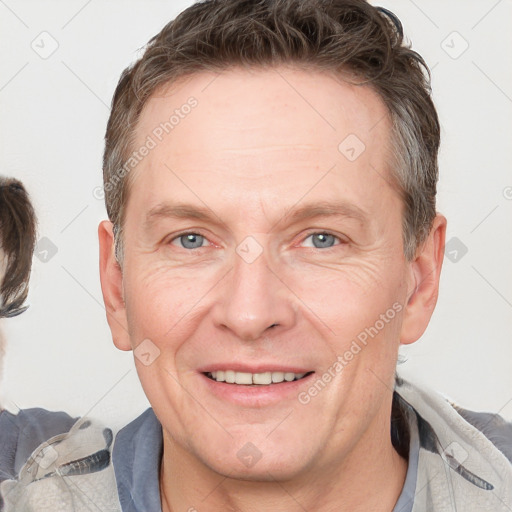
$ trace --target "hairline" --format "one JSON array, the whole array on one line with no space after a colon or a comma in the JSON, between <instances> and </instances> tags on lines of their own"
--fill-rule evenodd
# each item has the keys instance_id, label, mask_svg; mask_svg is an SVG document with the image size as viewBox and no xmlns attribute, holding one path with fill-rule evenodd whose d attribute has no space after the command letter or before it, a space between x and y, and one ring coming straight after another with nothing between
<instances>
[{"instance_id":1,"label":"hairline","mask_svg":"<svg viewBox=\"0 0 512 512\"><path fill-rule=\"evenodd\" d=\"M314 62L303 62L292 59L270 64L256 64L245 65L237 63L216 63L212 65L205 64L196 70L186 71L175 76L170 76L157 85L142 103L140 110L137 115L135 123L128 134L129 142L123 155L123 162L126 163L136 144L140 122L148 103L160 93L169 94L173 87L178 87L188 80L203 73L225 72L235 69L266 71L273 69L291 69L326 74L336 80L341 79L348 85L354 85L371 89L377 96L386 110L389 127L386 152L387 157L383 165L387 172L387 179L381 176L398 195L400 199L402 211L402 232L403 252L408 260L412 259L414 251L421 241L416 239L415 233L408 233L409 229L405 201L405 191L400 179L398 168L405 164L402 155L405 149L402 144L399 130L395 121L396 114L389 107L382 92L369 80L357 83L347 80L347 78L357 79L361 76L346 64L337 69L331 66L323 66ZM133 182L136 178L139 165L136 165L132 172L128 173L122 181L122 194L123 200L119 206L118 223L114 222L114 238L116 259L121 266L124 256L124 242L123 237L126 214Z\"/></svg>"}]
</instances>

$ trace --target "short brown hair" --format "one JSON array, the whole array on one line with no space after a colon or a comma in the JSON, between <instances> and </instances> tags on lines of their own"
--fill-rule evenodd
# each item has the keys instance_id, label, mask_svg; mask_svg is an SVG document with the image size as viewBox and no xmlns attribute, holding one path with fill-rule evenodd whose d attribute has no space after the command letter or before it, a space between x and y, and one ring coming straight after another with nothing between
<instances>
[{"instance_id":1,"label":"short brown hair","mask_svg":"<svg viewBox=\"0 0 512 512\"><path fill-rule=\"evenodd\" d=\"M36 242L36 217L29 197L23 185L17 180L10 178L4 178L0 176L0 263L3 267L4 275L0 275L0 317L10 317L18 315L27 308L23 305L27 297L33 254Z\"/></svg>"},{"instance_id":2,"label":"short brown hair","mask_svg":"<svg viewBox=\"0 0 512 512\"><path fill-rule=\"evenodd\" d=\"M139 117L149 97L160 87L187 75L203 71L221 71L234 66L267 67L282 65L295 65L314 70L334 72L346 78L348 72L359 84L372 87L387 106L392 124L391 143L391 177L403 200L403 241L406 258L412 259L418 247L427 237L436 213L435 203L438 169L437 156L440 139L439 121L430 94L430 77L428 68L421 56L404 44L402 26L397 17L386 9L373 7L364 0L206 0L195 4L185 10L150 40L142 57L123 72L114 95L106 133L103 169L106 208L116 235L116 254L120 255L119 249L130 181L124 165L130 154Z\"/></svg>"}]
</instances>

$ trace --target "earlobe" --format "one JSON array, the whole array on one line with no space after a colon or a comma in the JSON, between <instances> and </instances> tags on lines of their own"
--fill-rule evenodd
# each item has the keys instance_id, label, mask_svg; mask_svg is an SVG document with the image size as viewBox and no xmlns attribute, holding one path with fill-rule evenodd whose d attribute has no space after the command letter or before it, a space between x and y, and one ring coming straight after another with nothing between
<instances>
[{"instance_id":1,"label":"earlobe","mask_svg":"<svg viewBox=\"0 0 512 512\"><path fill-rule=\"evenodd\" d=\"M102 221L99 225L98 230L100 257L100 277L102 293L105 306L108 323L110 327L114 343L119 350L131 350L131 346L127 323L126 308L123 295L123 277L122 270L119 264L116 260L114 252L114 245L113 226L110 221Z\"/></svg>"},{"instance_id":2,"label":"earlobe","mask_svg":"<svg viewBox=\"0 0 512 512\"><path fill-rule=\"evenodd\" d=\"M410 262L410 277L408 285L408 299L404 313L400 340L401 344L410 344L419 339L424 332L429 322L437 302L440 274L443 261L447 218L439 214L435 218L430 232L427 239L418 250L414 260Z\"/></svg>"}]
</instances>

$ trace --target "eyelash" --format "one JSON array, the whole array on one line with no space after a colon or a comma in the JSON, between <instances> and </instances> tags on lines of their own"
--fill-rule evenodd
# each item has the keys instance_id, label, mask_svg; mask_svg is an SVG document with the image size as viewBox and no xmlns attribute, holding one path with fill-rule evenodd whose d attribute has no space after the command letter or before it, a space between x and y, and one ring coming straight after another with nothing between
<instances>
[{"instance_id":1,"label":"eyelash","mask_svg":"<svg viewBox=\"0 0 512 512\"><path fill-rule=\"evenodd\" d=\"M347 240L342 239L342 237L328 231L312 231L303 238L301 242L302 243L309 238L315 235L325 235L334 237L338 243L336 243L332 246L324 248L306 247L308 249L316 249L324 251L328 250L347 243ZM194 235L203 237L207 242L211 243L205 235L203 235L198 231L188 231L177 234L167 243L171 244L175 241L179 240L182 237L189 235ZM205 247L203 246L197 248L189 249L182 247L181 248L186 250L191 251L203 248Z\"/></svg>"},{"instance_id":2,"label":"eyelash","mask_svg":"<svg viewBox=\"0 0 512 512\"><path fill-rule=\"evenodd\" d=\"M306 237L302 239L302 243L309 238L315 235L321 235L332 236L338 242L333 244L333 246L322 248L314 247L307 247L307 249L315 249L319 250L326 251L333 249L338 246L343 244L347 242L344 240L339 236L335 234L328 231L314 231L309 233L308 233Z\"/></svg>"},{"instance_id":3,"label":"eyelash","mask_svg":"<svg viewBox=\"0 0 512 512\"><path fill-rule=\"evenodd\" d=\"M206 236L197 231L185 231L187 232L183 232L176 235L171 239L170 239L168 243L171 244L179 239L188 235L194 235L203 237L207 242L211 243ZM202 245L201 247L193 249L188 249L184 247L179 247L181 248L189 251L202 248L204 247Z\"/></svg>"}]
</instances>

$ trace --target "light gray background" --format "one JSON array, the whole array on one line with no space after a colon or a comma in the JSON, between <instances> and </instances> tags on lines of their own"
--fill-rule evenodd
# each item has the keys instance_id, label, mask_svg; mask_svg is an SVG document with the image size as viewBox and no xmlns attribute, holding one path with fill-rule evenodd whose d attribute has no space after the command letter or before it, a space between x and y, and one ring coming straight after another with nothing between
<instances>
[{"instance_id":1,"label":"light gray background","mask_svg":"<svg viewBox=\"0 0 512 512\"><path fill-rule=\"evenodd\" d=\"M22 179L32 195L39 218L39 237L50 239L57 249L56 255L42 253L35 256L29 299L30 309L20 317L4 322L8 345L0 396L0 403L9 410L37 406L102 417L116 426L124 423L149 406L138 382L131 353L119 352L112 344L101 297L98 268L97 224L106 217L103 202L93 195L101 183L101 160L104 134L111 97L121 71L139 54L138 49L190 2L80 0L55 2L0 0L0 42L2 50L0 79L1 173ZM399 368L401 373L426 383L469 408L499 412L512 420L512 194L511 151L512 131L511 0L436 1L388 0L380 3L400 16L413 47L423 55L432 69L434 97L442 123L442 143L438 209L448 217L450 258L445 258L438 306L427 332L419 342L401 351L409 360ZM58 47L51 56L45 55L58 43Z\"/></svg>"}]
</instances>

